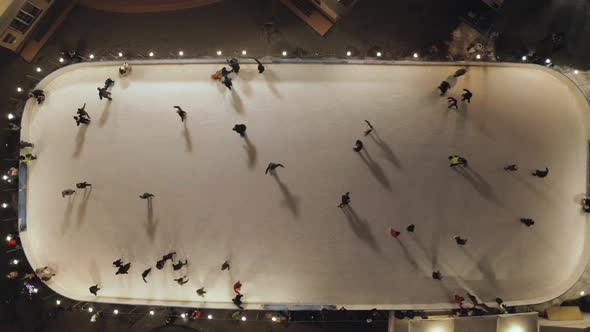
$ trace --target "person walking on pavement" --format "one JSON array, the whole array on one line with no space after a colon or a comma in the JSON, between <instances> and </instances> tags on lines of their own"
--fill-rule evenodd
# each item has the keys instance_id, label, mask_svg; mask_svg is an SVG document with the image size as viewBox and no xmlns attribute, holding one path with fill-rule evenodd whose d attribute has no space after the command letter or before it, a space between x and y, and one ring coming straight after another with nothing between
<instances>
[{"instance_id":1,"label":"person walking on pavement","mask_svg":"<svg viewBox=\"0 0 590 332\"><path fill-rule=\"evenodd\" d=\"M413 224L411 224L407 226L406 229L409 232L413 233L415 229L415 225Z\"/></svg>"},{"instance_id":2,"label":"person walking on pavement","mask_svg":"<svg viewBox=\"0 0 590 332\"><path fill-rule=\"evenodd\" d=\"M223 84L230 90L232 90L232 80L229 76L225 76L224 81L223 79Z\"/></svg>"},{"instance_id":3,"label":"person walking on pavement","mask_svg":"<svg viewBox=\"0 0 590 332\"><path fill-rule=\"evenodd\" d=\"M512 165L508 165L504 167L505 172L506 171L513 172L518 170L518 166L515 164L510 164Z\"/></svg>"},{"instance_id":4,"label":"person walking on pavement","mask_svg":"<svg viewBox=\"0 0 590 332\"><path fill-rule=\"evenodd\" d=\"M221 269L222 271L227 270L229 271L230 269L230 265L229 261L226 260L222 265Z\"/></svg>"},{"instance_id":5,"label":"person walking on pavement","mask_svg":"<svg viewBox=\"0 0 590 332\"><path fill-rule=\"evenodd\" d=\"M122 266L123 264L122 258L119 258L111 264L114 264L112 265L118 268Z\"/></svg>"},{"instance_id":6,"label":"person walking on pavement","mask_svg":"<svg viewBox=\"0 0 590 332\"><path fill-rule=\"evenodd\" d=\"M149 199L154 197L156 196L150 193L146 192L139 196L142 199Z\"/></svg>"},{"instance_id":7,"label":"person walking on pavement","mask_svg":"<svg viewBox=\"0 0 590 332\"><path fill-rule=\"evenodd\" d=\"M30 161L38 159L36 158L38 157L33 155L29 153L28 154L22 155L19 156L19 160L22 162L27 163Z\"/></svg>"},{"instance_id":8,"label":"person walking on pavement","mask_svg":"<svg viewBox=\"0 0 590 332\"><path fill-rule=\"evenodd\" d=\"M462 310L463 308L463 301L465 300L464 297L461 296L457 294L454 295L455 302Z\"/></svg>"},{"instance_id":9,"label":"person walking on pavement","mask_svg":"<svg viewBox=\"0 0 590 332\"><path fill-rule=\"evenodd\" d=\"M173 262L173 270L177 271L178 270L179 270L184 266L188 264L188 260L185 260L185 262L179 261L179 262L175 264Z\"/></svg>"},{"instance_id":10,"label":"person walking on pavement","mask_svg":"<svg viewBox=\"0 0 590 332\"><path fill-rule=\"evenodd\" d=\"M239 281L237 281L233 286L234 291L236 294L240 294L242 285L243 284Z\"/></svg>"},{"instance_id":11,"label":"person walking on pavement","mask_svg":"<svg viewBox=\"0 0 590 332\"><path fill-rule=\"evenodd\" d=\"M146 277L149 275L152 269L153 268L149 268L145 270L144 270L141 275L144 282L147 283Z\"/></svg>"},{"instance_id":12,"label":"person walking on pavement","mask_svg":"<svg viewBox=\"0 0 590 332\"><path fill-rule=\"evenodd\" d=\"M242 300L241 300L243 296L242 294L237 294L232 300L232 301L240 310L244 310L244 309L242 305Z\"/></svg>"},{"instance_id":13,"label":"person walking on pavement","mask_svg":"<svg viewBox=\"0 0 590 332\"><path fill-rule=\"evenodd\" d=\"M174 281L176 281L179 285L183 285L187 283L190 280L188 279L185 280L186 276L187 277L186 275L180 278L174 279Z\"/></svg>"},{"instance_id":14,"label":"person walking on pavement","mask_svg":"<svg viewBox=\"0 0 590 332\"><path fill-rule=\"evenodd\" d=\"M84 116L73 116L74 119L78 127L81 123L88 125L90 123L90 119Z\"/></svg>"},{"instance_id":15,"label":"person walking on pavement","mask_svg":"<svg viewBox=\"0 0 590 332\"><path fill-rule=\"evenodd\" d=\"M261 62L256 58L253 59L258 63L258 67L257 67L259 74L262 74L265 70L265 68Z\"/></svg>"},{"instance_id":16,"label":"person walking on pavement","mask_svg":"<svg viewBox=\"0 0 590 332\"><path fill-rule=\"evenodd\" d=\"M535 224L535 221L533 219L529 218L520 218L520 222L528 227L530 227Z\"/></svg>"},{"instance_id":17,"label":"person walking on pavement","mask_svg":"<svg viewBox=\"0 0 590 332\"><path fill-rule=\"evenodd\" d=\"M180 116L181 120L181 122L185 122L186 112L182 110L180 106L175 106L173 107L177 109L176 113Z\"/></svg>"},{"instance_id":18,"label":"person walking on pavement","mask_svg":"<svg viewBox=\"0 0 590 332\"><path fill-rule=\"evenodd\" d=\"M62 191L62 198L65 198L67 196L73 195L75 192L76 191L71 189L67 189Z\"/></svg>"},{"instance_id":19,"label":"person walking on pavement","mask_svg":"<svg viewBox=\"0 0 590 332\"><path fill-rule=\"evenodd\" d=\"M107 89L111 88L114 85L115 81L110 78L107 78L105 81L105 83L104 88Z\"/></svg>"},{"instance_id":20,"label":"person walking on pavement","mask_svg":"<svg viewBox=\"0 0 590 332\"><path fill-rule=\"evenodd\" d=\"M77 114L81 117L85 117L89 119L90 119L90 115L85 111L86 103L84 103L84 105L80 108L77 109Z\"/></svg>"},{"instance_id":21,"label":"person walking on pavement","mask_svg":"<svg viewBox=\"0 0 590 332\"><path fill-rule=\"evenodd\" d=\"M395 238L397 238L400 234L400 232L395 229L396 228L390 227L390 235Z\"/></svg>"},{"instance_id":22,"label":"person walking on pavement","mask_svg":"<svg viewBox=\"0 0 590 332\"><path fill-rule=\"evenodd\" d=\"M337 206L340 208L342 208L349 205L350 201L351 201L350 196L350 192L347 192L341 196L341 203Z\"/></svg>"},{"instance_id":23,"label":"person walking on pavement","mask_svg":"<svg viewBox=\"0 0 590 332\"><path fill-rule=\"evenodd\" d=\"M34 148L34 144L26 141L21 140L19 143L19 147L20 149L24 149L30 147L30 148Z\"/></svg>"},{"instance_id":24,"label":"person walking on pavement","mask_svg":"<svg viewBox=\"0 0 590 332\"><path fill-rule=\"evenodd\" d=\"M359 140L356 140L355 145L353 148L354 151L357 152L361 152L359 151L363 150L364 146L363 142Z\"/></svg>"},{"instance_id":25,"label":"person walking on pavement","mask_svg":"<svg viewBox=\"0 0 590 332\"><path fill-rule=\"evenodd\" d=\"M39 89L36 89L32 91L28 94L29 98L33 97L37 100L38 104L38 105L42 104L45 99L45 95L43 90Z\"/></svg>"},{"instance_id":26,"label":"person walking on pavement","mask_svg":"<svg viewBox=\"0 0 590 332\"><path fill-rule=\"evenodd\" d=\"M449 97L447 98L448 102L448 109L453 108L451 107L455 107L455 109L458 109L457 103L457 99L456 99L453 97Z\"/></svg>"},{"instance_id":27,"label":"person walking on pavement","mask_svg":"<svg viewBox=\"0 0 590 332\"><path fill-rule=\"evenodd\" d=\"M467 89L464 89L462 90L466 92L462 94L462 102L465 101L468 103L470 103L470 101L473 95L471 91Z\"/></svg>"},{"instance_id":28,"label":"person walking on pavement","mask_svg":"<svg viewBox=\"0 0 590 332\"><path fill-rule=\"evenodd\" d=\"M462 69L457 70L453 76L456 78L464 75L467 71L465 68L460 68Z\"/></svg>"},{"instance_id":29,"label":"person walking on pavement","mask_svg":"<svg viewBox=\"0 0 590 332\"><path fill-rule=\"evenodd\" d=\"M455 236L454 238L457 244L462 246L467 244L467 239L462 238L459 236Z\"/></svg>"},{"instance_id":30,"label":"person walking on pavement","mask_svg":"<svg viewBox=\"0 0 590 332\"><path fill-rule=\"evenodd\" d=\"M95 285L90 287L89 288L90 293L96 296L97 296L97 292L101 289L97 286L99 285Z\"/></svg>"},{"instance_id":31,"label":"person walking on pavement","mask_svg":"<svg viewBox=\"0 0 590 332\"><path fill-rule=\"evenodd\" d=\"M537 169L532 175L537 177L542 178L546 177L548 175L549 169L548 170L547 166L545 170L541 170Z\"/></svg>"},{"instance_id":32,"label":"person walking on pavement","mask_svg":"<svg viewBox=\"0 0 590 332\"><path fill-rule=\"evenodd\" d=\"M265 171L265 174L269 174L267 173L271 172L271 176L275 171L275 169L279 167L284 168L283 164L270 162L267 167Z\"/></svg>"},{"instance_id":33,"label":"person walking on pavement","mask_svg":"<svg viewBox=\"0 0 590 332\"><path fill-rule=\"evenodd\" d=\"M448 156L448 160L450 161L450 167L454 167L460 165L467 167L468 165L468 163L466 159L462 157L455 155L451 155L453 156Z\"/></svg>"},{"instance_id":34,"label":"person walking on pavement","mask_svg":"<svg viewBox=\"0 0 590 332\"><path fill-rule=\"evenodd\" d=\"M104 98L108 99L110 101L112 100L111 96L111 92L107 91L107 89L103 87L103 88L98 87L97 89L98 91L100 101L101 100Z\"/></svg>"},{"instance_id":35,"label":"person walking on pavement","mask_svg":"<svg viewBox=\"0 0 590 332\"><path fill-rule=\"evenodd\" d=\"M196 292L199 296L204 297L204 294L208 293L204 290L204 287L200 287L202 288L199 288Z\"/></svg>"},{"instance_id":36,"label":"person walking on pavement","mask_svg":"<svg viewBox=\"0 0 590 332\"><path fill-rule=\"evenodd\" d=\"M115 275L124 274L128 274L129 268L130 270L131 263L129 263L119 266L118 270L115 274Z\"/></svg>"},{"instance_id":37,"label":"person walking on pavement","mask_svg":"<svg viewBox=\"0 0 590 332\"><path fill-rule=\"evenodd\" d=\"M238 74L240 69L240 67L239 62L237 58L232 58L225 61L227 61L227 62L236 74Z\"/></svg>"},{"instance_id":38,"label":"person walking on pavement","mask_svg":"<svg viewBox=\"0 0 590 332\"><path fill-rule=\"evenodd\" d=\"M241 137L245 137L246 130L247 128L245 124L236 124L233 128L232 130L238 133Z\"/></svg>"},{"instance_id":39,"label":"person walking on pavement","mask_svg":"<svg viewBox=\"0 0 590 332\"><path fill-rule=\"evenodd\" d=\"M441 272L437 270L432 273L432 278L436 280L442 280L442 276Z\"/></svg>"},{"instance_id":40,"label":"person walking on pavement","mask_svg":"<svg viewBox=\"0 0 590 332\"><path fill-rule=\"evenodd\" d=\"M450 86L449 82L445 81L442 81L438 88L440 91L440 95L443 96L451 86Z\"/></svg>"},{"instance_id":41,"label":"person walking on pavement","mask_svg":"<svg viewBox=\"0 0 590 332\"><path fill-rule=\"evenodd\" d=\"M86 182L79 182L81 183L77 183L76 186L79 189L84 189L90 186L92 186L92 185Z\"/></svg>"}]
</instances>

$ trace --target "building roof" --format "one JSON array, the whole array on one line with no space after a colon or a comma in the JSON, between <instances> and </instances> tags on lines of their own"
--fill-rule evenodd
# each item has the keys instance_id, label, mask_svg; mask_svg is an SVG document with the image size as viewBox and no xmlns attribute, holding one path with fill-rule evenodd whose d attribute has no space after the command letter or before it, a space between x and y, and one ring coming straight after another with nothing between
<instances>
[{"instance_id":1,"label":"building roof","mask_svg":"<svg viewBox=\"0 0 590 332\"><path fill-rule=\"evenodd\" d=\"M0 0L0 33L4 32L4 31L9 25L12 20L16 15L26 0Z\"/></svg>"}]
</instances>

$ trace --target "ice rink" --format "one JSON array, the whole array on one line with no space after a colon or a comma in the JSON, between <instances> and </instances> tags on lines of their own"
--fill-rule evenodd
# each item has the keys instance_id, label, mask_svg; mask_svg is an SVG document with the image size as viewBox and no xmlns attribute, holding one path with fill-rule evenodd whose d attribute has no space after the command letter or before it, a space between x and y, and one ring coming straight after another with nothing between
<instances>
[{"instance_id":1,"label":"ice rink","mask_svg":"<svg viewBox=\"0 0 590 332\"><path fill-rule=\"evenodd\" d=\"M544 67L524 65L471 65L466 76L450 80L453 86L447 95L459 99L465 87L475 94L470 104L460 103L459 110L448 110L446 97L440 97L436 86L462 66L430 64L380 65L350 64L268 64L262 76L252 64L243 64L232 91L209 77L221 65L212 63L153 63L134 64L131 76L119 78L116 64L88 63L62 69L40 82L48 97L41 107L29 99L23 118L22 139L33 142L39 159L29 164L27 203L28 230L20 234L26 254L33 267L50 266L58 273L47 285L62 295L76 300L202 307L232 307L233 284L240 279L247 309L255 309L265 305L335 305L350 308L452 308L454 294L469 291L490 303L498 296L511 305L546 301L566 291L579 278L589 259L586 220L579 203L586 192L588 149L588 104L572 84ZM155 269L155 262L172 249L190 265L174 272L169 262L163 270ZM111 101L99 101L97 90L109 76L115 80ZM84 102L93 122L77 127L72 118ZM450 169L447 157L455 153L469 159L469 169ZM116 276L112 262L120 257L133 263L129 274ZM62 199L61 191L85 180L93 186ZM347 214L337 207L342 193L351 192L351 212ZM263 174L269 161L285 164L275 177ZM248 139L243 139L231 129L237 123L247 124ZM549 177L541 179L531 176L533 169L550 167ZM351 149L358 138L365 142L366 154L359 155ZM151 206L137 196L147 191L156 195ZM173 108L177 104L188 113L184 125ZM518 221L522 217L532 217L537 223L528 229ZM376 127L372 135L363 137L367 119ZM97 298L89 293L88 287L98 283L102 289ZM147 285L141 280L141 271L153 267ZM182 287L172 280L186 274L190 281ZM505 172L502 167L515 163L521 168L515 173ZM469 240L463 248L453 241L456 234ZM231 260L231 272L219 270L223 261ZM444 280L432 280L432 270L441 270ZM403 232L397 239L389 235L390 226ZM417 226L414 235L404 230L411 222ZM195 290L205 286L206 297L197 296Z\"/></svg>"}]
</instances>

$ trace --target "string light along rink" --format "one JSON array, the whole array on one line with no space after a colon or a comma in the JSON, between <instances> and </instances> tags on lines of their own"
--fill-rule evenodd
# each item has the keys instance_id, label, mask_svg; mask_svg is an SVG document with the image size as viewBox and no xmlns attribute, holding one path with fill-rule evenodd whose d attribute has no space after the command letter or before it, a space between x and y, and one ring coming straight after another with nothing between
<instances>
[{"instance_id":1,"label":"string light along rink","mask_svg":"<svg viewBox=\"0 0 590 332\"><path fill-rule=\"evenodd\" d=\"M581 206L570 198L584 192L587 169L587 101L570 82L542 66L469 65L467 73L454 81L444 97L436 87L462 65L434 66L422 61L402 65L324 64L265 64L266 71L259 75L256 64L243 63L231 91L210 76L226 64L206 63L159 64L155 57L144 62L131 62L134 71L123 77L116 76L118 66L92 62L61 68L39 83L48 97L41 106L29 99L22 116L22 140L44 147L37 160L29 162L27 185L27 230L19 235L32 268L48 266L59 272L47 285L67 299L113 303L234 308L232 286L238 279L243 283L244 305L250 309L271 303L332 304L352 309L420 307L436 309L456 307L445 287L431 277L433 270L440 270L445 284L467 279L472 292L488 303L500 295L507 304L540 303L567 290L581 274L590 255ZM171 250L188 263L179 274L168 263L162 270L154 269L143 283L139 274ZM96 86L113 77L112 101L98 99ZM112 262L120 256L132 263L129 275L114 275ZM85 102L91 124L77 126L71 118ZM448 156L457 154L469 160L469 168L449 168ZM350 209L337 208L343 193L350 192ZM264 173L269 162L284 164L272 176ZM549 176L543 179L531 176L532 171L549 167ZM247 124L246 138L231 130L237 124ZM447 109L447 96L459 99L458 109ZM460 102L464 88L473 92L471 103ZM536 224L527 229L518 218L534 217ZM469 240L464 248L455 244L455 234ZM180 106L187 114L182 123L173 106ZM219 269L225 260L231 260L231 274ZM98 297L88 293L88 287L100 283ZM518 163L519 171L510 174L502 167ZM352 150L357 139L365 145L360 154ZM146 191L156 195L149 202L138 197ZM80 190L74 186L85 180L93 187ZM61 191L72 187L76 194L62 198ZM187 274L188 282L182 286L173 281ZM366 119L375 129L365 137ZM390 235L390 227L402 231L396 239ZM404 231L409 224L416 224L413 234ZM204 299L195 291L206 286Z\"/></svg>"}]
</instances>

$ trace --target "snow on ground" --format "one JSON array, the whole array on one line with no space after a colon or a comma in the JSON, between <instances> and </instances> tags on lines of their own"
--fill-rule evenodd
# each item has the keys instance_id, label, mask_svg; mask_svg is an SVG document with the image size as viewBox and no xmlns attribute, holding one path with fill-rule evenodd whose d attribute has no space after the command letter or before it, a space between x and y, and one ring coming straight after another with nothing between
<instances>
[{"instance_id":1,"label":"snow on ground","mask_svg":"<svg viewBox=\"0 0 590 332\"><path fill-rule=\"evenodd\" d=\"M448 95L459 99L464 87L475 93L471 104L460 104L459 110L448 110L435 87L460 67L443 65L270 64L261 76L254 65L243 65L232 92L209 77L220 64L135 64L131 77L119 78L115 64L89 64L65 69L42 82L48 97L42 107L28 101L23 121L23 138L34 142L39 159L30 164L28 184L28 230L21 235L26 253L34 267L49 265L58 272L48 285L68 298L109 302L220 307L231 307L232 284L240 279L248 308L259 308L261 304L333 304L350 308L439 308L452 306L453 294L467 289L488 302L499 296L509 303L533 303L555 297L570 287L583 271L589 256L585 220L578 202L586 190L587 148L586 104L570 84L539 66L471 66L467 75L455 80ZM169 264L161 272L154 267L156 260L172 249L189 262L188 269L174 272ZM96 89L108 76L115 79L112 102L98 100ZM92 118L91 125L77 127L72 117L84 102ZM117 276L111 264L118 256L133 263L129 275ZM93 184L92 190L79 190L71 198L61 198L61 191L83 180ZM464 155L471 165L467 170L448 168L447 155ZM343 192L351 191L352 212L348 215L336 207ZM263 174L269 161L285 164L276 177ZM247 141L231 130L236 122L248 125ZM530 175L532 169L550 167L549 177L541 180ZM351 151L356 138L365 142L366 156ZM146 191L156 194L152 208L137 196ZM365 118L377 127L373 136L363 137ZM189 114L183 125L172 106L179 105ZM518 222L525 215L537 222L530 230ZM140 279L141 271L154 266L147 285ZM88 287L97 283L102 287L97 298L89 294ZM466 247L456 246L453 235L469 238ZM172 280L186 274L191 281L181 287ZM508 174L502 167L515 162L520 171ZM403 231L397 240L388 235L391 226ZM443 282L431 279L433 269L443 272ZM231 271L219 271L224 260L231 260ZM414 235L402 230L411 222L417 226ZM196 296L195 289L205 286L206 297Z\"/></svg>"}]
</instances>

